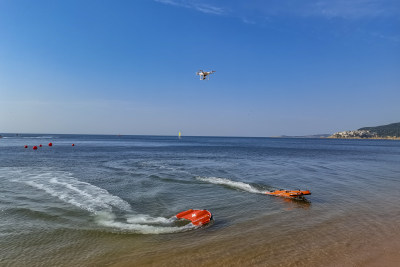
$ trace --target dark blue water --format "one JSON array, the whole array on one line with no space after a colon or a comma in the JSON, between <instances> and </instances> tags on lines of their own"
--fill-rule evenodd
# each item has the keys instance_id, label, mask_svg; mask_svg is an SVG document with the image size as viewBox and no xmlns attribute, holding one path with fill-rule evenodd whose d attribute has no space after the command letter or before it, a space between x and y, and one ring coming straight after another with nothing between
<instances>
[{"instance_id":1,"label":"dark blue water","mask_svg":"<svg viewBox=\"0 0 400 267\"><path fill-rule=\"evenodd\" d=\"M36 135L4 135L0 140L0 265L30 266L73 265L114 265L118 266L145 265L186 265L197 258L202 260L202 264L279 266L318 265L335 262L342 266L361 264L369 257L381 259L388 247L398 247L400 212L398 206L400 198L400 142L389 140L288 139L272 138L175 137L149 136ZM179 212L190 208L211 210L215 221L208 226L198 228L186 222L175 220L173 216ZM303 201L283 199L264 195L265 191L278 188L293 189L309 189L313 194ZM44 146L35 151L31 146L40 144Z\"/></svg>"}]
</instances>

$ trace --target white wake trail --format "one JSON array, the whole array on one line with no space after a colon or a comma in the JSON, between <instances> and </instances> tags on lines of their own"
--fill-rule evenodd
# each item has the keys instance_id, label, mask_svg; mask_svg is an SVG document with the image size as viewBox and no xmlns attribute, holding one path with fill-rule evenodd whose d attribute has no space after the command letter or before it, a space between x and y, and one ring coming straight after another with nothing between
<instances>
[{"instance_id":1,"label":"white wake trail","mask_svg":"<svg viewBox=\"0 0 400 267\"><path fill-rule=\"evenodd\" d=\"M100 225L112 228L118 231L126 231L144 234L151 234L172 233L185 231L196 228L191 223L184 226L172 226L176 218L153 217L145 214L135 214L129 203L117 196L111 194L106 190L86 182L79 181L71 173L60 171L54 171L47 169L39 170L32 173L32 170L20 170L13 172L9 172L10 176L13 177L12 181L25 184L45 192L50 195L66 203L87 211L94 216L96 222ZM112 209L117 209L124 212L123 218L117 218Z\"/></svg>"},{"instance_id":2,"label":"white wake trail","mask_svg":"<svg viewBox=\"0 0 400 267\"><path fill-rule=\"evenodd\" d=\"M254 187L249 184L242 182L233 181L229 179L225 178L213 177L196 177L197 180L209 183L220 185L224 185L233 188L238 189L252 193L260 194L264 194L266 190L260 190Z\"/></svg>"},{"instance_id":3,"label":"white wake trail","mask_svg":"<svg viewBox=\"0 0 400 267\"><path fill-rule=\"evenodd\" d=\"M38 189L42 190L51 195L65 202L95 214L106 211L111 212L113 207L128 212L132 211L131 206L125 201L117 196L112 195L106 190L93 185L89 183L80 181L73 177L71 173L61 172L56 172L52 171L38 174L30 174L24 179L18 181Z\"/></svg>"}]
</instances>

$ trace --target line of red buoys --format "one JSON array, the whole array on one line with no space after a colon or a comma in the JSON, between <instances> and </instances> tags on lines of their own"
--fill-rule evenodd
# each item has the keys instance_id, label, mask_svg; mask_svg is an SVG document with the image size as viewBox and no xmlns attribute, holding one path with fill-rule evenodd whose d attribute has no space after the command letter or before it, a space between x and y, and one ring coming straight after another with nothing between
<instances>
[{"instance_id":1,"label":"line of red buoys","mask_svg":"<svg viewBox=\"0 0 400 267\"><path fill-rule=\"evenodd\" d=\"M33 147L32 146L33 150L37 150L39 148L37 147L42 147L42 144L38 145L40 146L34 146ZM53 145L53 143L51 142L47 145L50 147L54 146ZM28 148L28 145L25 145L24 148ZM75 146L74 142L72 145L73 146Z\"/></svg>"}]
</instances>

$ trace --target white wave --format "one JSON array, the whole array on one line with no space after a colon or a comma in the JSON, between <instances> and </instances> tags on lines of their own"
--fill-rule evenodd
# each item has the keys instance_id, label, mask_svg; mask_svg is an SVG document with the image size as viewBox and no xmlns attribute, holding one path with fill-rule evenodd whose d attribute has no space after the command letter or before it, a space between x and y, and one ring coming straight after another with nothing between
<instances>
[{"instance_id":1,"label":"white wave","mask_svg":"<svg viewBox=\"0 0 400 267\"><path fill-rule=\"evenodd\" d=\"M79 181L70 173L59 171L39 171L33 174L31 170L24 171L20 169L13 172L13 177L12 181L22 183L43 191L50 195L74 206L87 211L94 215L96 222L100 225L122 231L128 231L143 234L157 234L181 232L197 228L190 223L184 226L164 226L169 224L172 225L176 218L152 217L145 214L134 214L129 203L117 196L111 194L106 190L86 182ZM116 208L126 213L124 217L117 220L112 208ZM12 174L9 170L8 174Z\"/></svg>"},{"instance_id":2,"label":"white wave","mask_svg":"<svg viewBox=\"0 0 400 267\"><path fill-rule=\"evenodd\" d=\"M143 167L157 168L157 169L170 171L174 172L178 172L188 174L192 174L188 172L188 171L180 169L181 168L171 166L171 165L166 162L148 161L144 161L146 162L140 162L139 165Z\"/></svg>"},{"instance_id":3,"label":"white wave","mask_svg":"<svg viewBox=\"0 0 400 267\"><path fill-rule=\"evenodd\" d=\"M182 232L190 230L197 228L197 227L190 223L184 226L168 226L170 227L162 226L157 226L145 224L131 223L120 222L115 220L114 214L110 213L99 213L96 217L96 221L101 225L113 228L120 231L126 231L144 234L160 234L173 233ZM167 221L168 219L163 218Z\"/></svg>"},{"instance_id":4,"label":"white wave","mask_svg":"<svg viewBox=\"0 0 400 267\"><path fill-rule=\"evenodd\" d=\"M8 137L11 138L26 139L54 139L59 137L47 136L16 136L14 137Z\"/></svg>"},{"instance_id":5,"label":"white wave","mask_svg":"<svg viewBox=\"0 0 400 267\"><path fill-rule=\"evenodd\" d=\"M264 194L265 192L254 187L249 184L242 182L233 181L226 178L212 177L197 177L195 178L201 181L210 183L215 184L228 186L234 188L243 190L251 193Z\"/></svg>"},{"instance_id":6,"label":"white wave","mask_svg":"<svg viewBox=\"0 0 400 267\"><path fill-rule=\"evenodd\" d=\"M176 219L175 217L168 218L160 217L152 217L148 215L140 214L139 214L131 217L127 218L127 222L135 224L170 224L177 220Z\"/></svg>"},{"instance_id":7,"label":"white wave","mask_svg":"<svg viewBox=\"0 0 400 267\"><path fill-rule=\"evenodd\" d=\"M54 139L59 137L47 136L4 136L1 138L10 139Z\"/></svg>"},{"instance_id":8,"label":"white wave","mask_svg":"<svg viewBox=\"0 0 400 267\"><path fill-rule=\"evenodd\" d=\"M170 165L168 163L152 161L136 161L124 160L121 160L117 161L112 161L104 163L106 167L118 169L124 171L130 172L131 171L135 171L138 169L142 170L143 169L147 170L148 171L152 169L155 169L170 172L178 172L187 174L191 174L189 172Z\"/></svg>"},{"instance_id":9,"label":"white wave","mask_svg":"<svg viewBox=\"0 0 400 267\"><path fill-rule=\"evenodd\" d=\"M28 185L44 191L49 194L63 201L90 212L95 213L103 211L110 211L111 213L113 207L126 211L131 211L130 204L117 196L112 195L106 190L85 182L80 181L73 177L72 174L64 172L46 172L44 173L30 175L20 182L22 182Z\"/></svg>"}]
</instances>

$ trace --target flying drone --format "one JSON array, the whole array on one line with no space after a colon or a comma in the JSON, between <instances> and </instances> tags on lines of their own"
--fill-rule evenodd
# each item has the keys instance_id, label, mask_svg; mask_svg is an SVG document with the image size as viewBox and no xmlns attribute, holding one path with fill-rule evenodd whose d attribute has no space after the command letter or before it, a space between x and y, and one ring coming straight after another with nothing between
<instances>
[{"instance_id":1,"label":"flying drone","mask_svg":"<svg viewBox=\"0 0 400 267\"><path fill-rule=\"evenodd\" d=\"M205 79L209 80L209 75L214 73L215 72L214 70L210 71L206 71L200 70L195 74L200 76L200 80L207 80Z\"/></svg>"}]
</instances>

